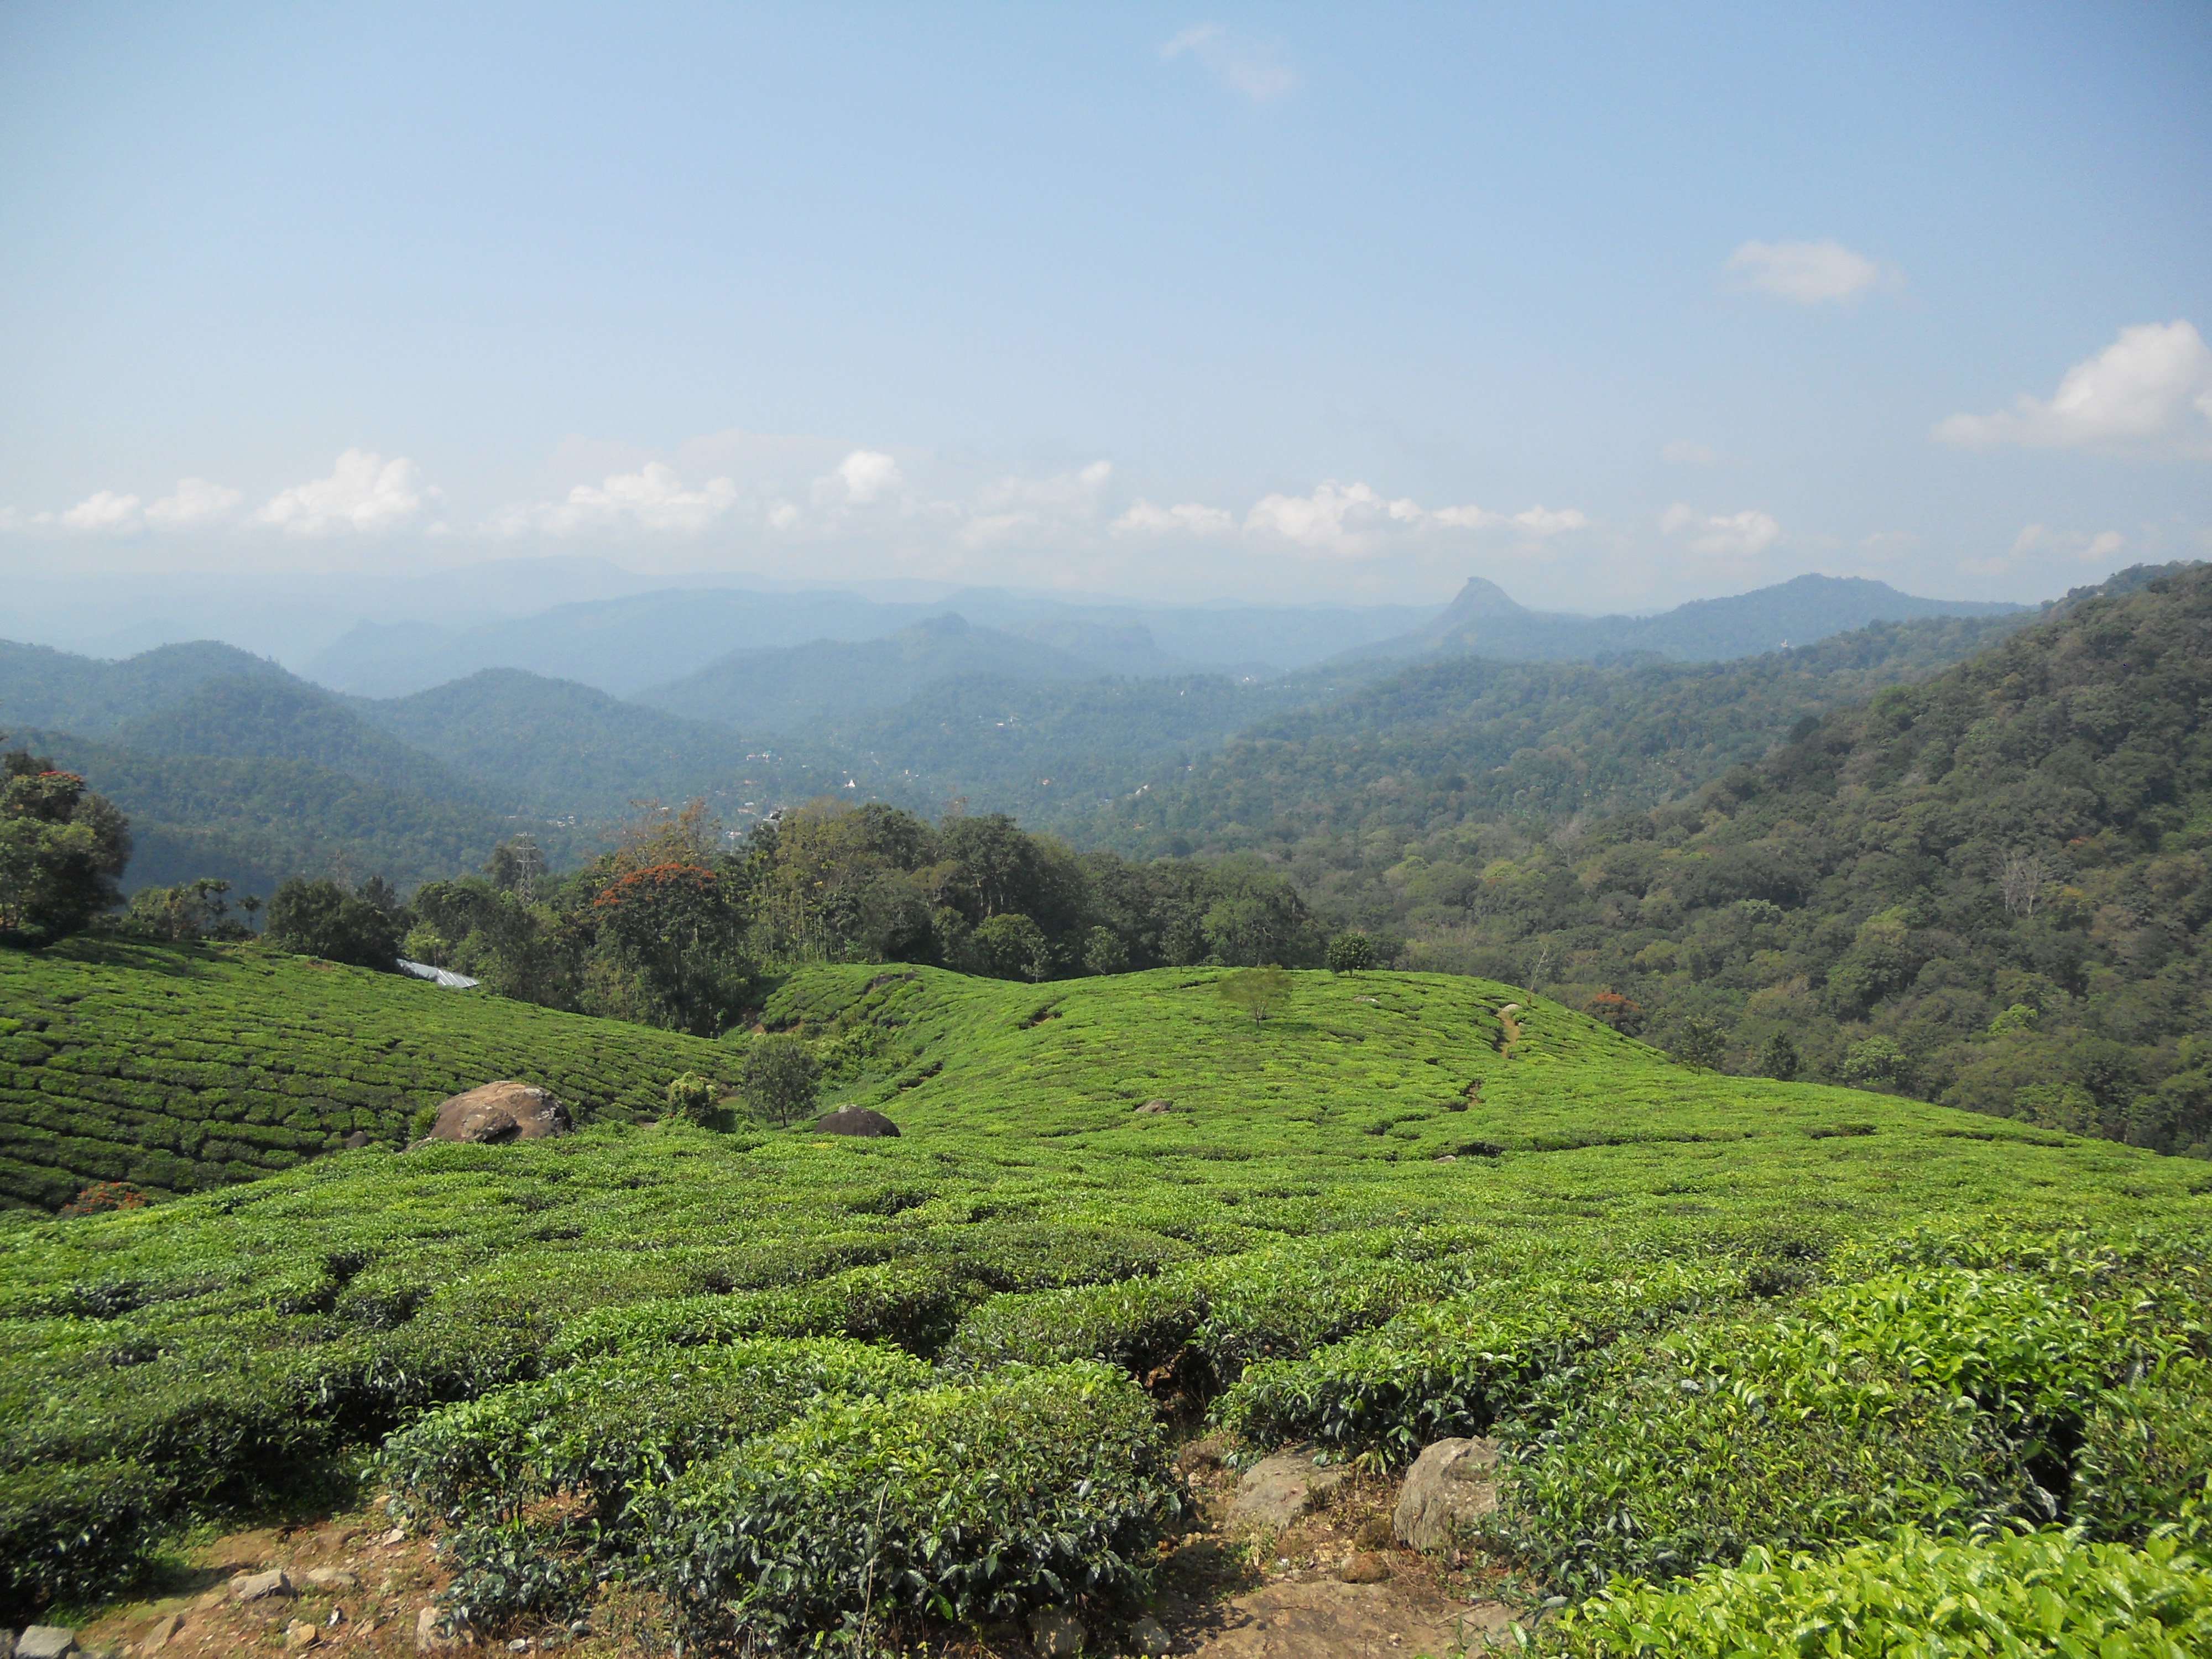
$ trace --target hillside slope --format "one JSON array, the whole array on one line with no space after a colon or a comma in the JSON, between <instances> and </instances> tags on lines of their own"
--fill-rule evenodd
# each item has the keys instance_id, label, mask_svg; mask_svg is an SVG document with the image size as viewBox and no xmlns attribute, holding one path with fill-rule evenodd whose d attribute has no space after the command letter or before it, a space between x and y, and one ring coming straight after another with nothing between
<instances>
[{"instance_id":1,"label":"hillside slope","mask_svg":"<svg viewBox=\"0 0 2212 1659\"><path fill-rule=\"evenodd\" d=\"M356 1447L387 1443L382 1468L494 1637L576 1616L605 1573L652 1574L676 1628L702 1646L835 1628L873 1606L910 1621L1018 1620L1081 1575L1092 1627L1134 1613L1182 1508L1159 1413L1211 1407L1247 1450L1315 1438L1387 1468L1435 1435L1498 1431L1513 1445L1500 1522L1540 1583L1585 1592L1616 1572L1663 1577L1763 1545L1819 1551L1911 1521L1954 1533L2034 1515L2002 1389L2025 1390L2089 1457L2125 1440L2091 1414L2137 1355L2201 1328L2203 1170L2123 1147L2026 1133L1918 1103L1692 1072L1559 1006L1468 978L1298 974L1278 1016L1257 1025L1188 970L1032 988L857 967L800 974L770 1010L825 1058L837 1098L879 1101L902 1127L897 1139L603 1127L558 1142L342 1152L247 1186L123 1215L0 1222L1 1421L8 1533L0 1604L21 1618L63 1586L96 1591L128 1567L150 1523L214 1507L302 1504ZM518 1490L592 1496L618 1526L503 1525ZM2090 1535L2134 1540L2177 1505L2161 1488L2130 1514L2096 1504L2085 1481L2074 1500ZM112 1052L143 1052L121 1008L87 999ZM768 1534L772 1572L721 1540ZM1593 1539L1580 1517L1601 1503L1625 1524ZM1743 1408L1757 1387L1790 1392L1790 1411Z\"/></svg>"},{"instance_id":2,"label":"hillside slope","mask_svg":"<svg viewBox=\"0 0 2212 1659\"><path fill-rule=\"evenodd\" d=\"M118 661L98 659L46 647L0 641L0 731L29 726L67 730L88 738L106 736L124 723L174 702L210 681L245 677L285 685L300 684L277 664L214 641L166 645Z\"/></svg>"},{"instance_id":3,"label":"hillside slope","mask_svg":"<svg viewBox=\"0 0 2212 1659\"><path fill-rule=\"evenodd\" d=\"M256 1177L334 1151L357 1129L383 1146L400 1145L416 1109L482 1083L509 1077L550 1087L585 1118L656 1111L668 1080L684 1069L731 1075L732 1050L682 1036L552 1012L489 996L442 991L423 981L239 946L152 946L83 938L38 953L0 950L0 1203L58 1207L93 1181L128 1181L158 1193L191 1191Z\"/></svg>"},{"instance_id":4,"label":"hillside slope","mask_svg":"<svg viewBox=\"0 0 2212 1659\"><path fill-rule=\"evenodd\" d=\"M1563 994L1622 994L1675 1035L1694 1016L1717 1026L1733 1067L1790 1066L2164 1149L2212 1155L2212 960L2203 939L2212 900L2212 565L2128 577L1937 677L1804 724L1787 746L1713 781L1691 801L1602 825L1578 841L1438 836L1404 853L1377 894L1416 927L1449 935L1468 967L1547 960Z\"/></svg>"},{"instance_id":5,"label":"hillside slope","mask_svg":"<svg viewBox=\"0 0 2212 1659\"><path fill-rule=\"evenodd\" d=\"M2008 618L1882 623L1814 645L1735 664L1610 666L1459 659L1405 670L1316 708L1262 720L1197 764L1154 771L1141 788L1088 819L1073 833L1128 853L1296 849L1304 842L1388 835L1390 847L1464 823L1498 817L1553 818L1656 804L1766 751L1805 716L1857 701L1877 689L1935 672L2010 630Z\"/></svg>"}]
</instances>

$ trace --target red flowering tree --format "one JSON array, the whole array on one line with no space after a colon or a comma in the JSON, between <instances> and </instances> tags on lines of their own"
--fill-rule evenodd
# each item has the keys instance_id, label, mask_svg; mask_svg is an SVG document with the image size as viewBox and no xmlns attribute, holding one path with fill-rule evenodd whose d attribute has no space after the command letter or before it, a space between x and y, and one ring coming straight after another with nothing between
<instances>
[{"instance_id":1,"label":"red flowering tree","mask_svg":"<svg viewBox=\"0 0 2212 1659\"><path fill-rule=\"evenodd\" d=\"M629 871L602 889L592 904L600 948L594 1000L652 1024L711 1036L741 1004L749 982L749 967L742 954L743 916L732 886L709 869L687 863L662 863Z\"/></svg>"}]
</instances>

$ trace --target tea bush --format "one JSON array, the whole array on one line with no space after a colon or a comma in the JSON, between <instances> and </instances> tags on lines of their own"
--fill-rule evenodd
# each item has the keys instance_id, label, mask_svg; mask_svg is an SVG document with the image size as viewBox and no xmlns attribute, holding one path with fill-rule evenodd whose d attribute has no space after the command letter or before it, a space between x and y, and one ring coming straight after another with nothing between
<instances>
[{"instance_id":1,"label":"tea bush","mask_svg":"<svg viewBox=\"0 0 2212 1659\"><path fill-rule=\"evenodd\" d=\"M1941 1659L1954 1654L2097 1656L2097 1659L2188 1659L2212 1650L2212 1575L2200 1558L2173 1540L2152 1540L2142 1551L2056 1531L2006 1534L1984 1541L1945 1541L1908 1528L1891 1539L1853 1546L1825 1558L1753 1549L1738 1567L1709 1567L1668 1589L1626 1579L1562 1615L1543 1644L1547 1651L1579 1659L1734 1659L1750 1654L1817 1654L1826 1659Z\"/></svg>"},{"instance_id":2,"label":"tea bush","mask_svg":"<svg viewBox=\"0 0 2212 1659\"><path fill-rule=\"evenodd\" d=\"M640 1496L635 1507L653 1540L649 1568L695 1637L786 1644L811 1631L855 1627L866 1607L878 1618L1003 1619L1079 1596L1127 1597L1148 1588L1156 1559L1153 1546L1181 1511L1150 1401L1123 1374L1097 1364L1003 1372L972 1387L948 1387L870 1403L826 1402L792 1425Z\"/></svg>"}]
</instances>

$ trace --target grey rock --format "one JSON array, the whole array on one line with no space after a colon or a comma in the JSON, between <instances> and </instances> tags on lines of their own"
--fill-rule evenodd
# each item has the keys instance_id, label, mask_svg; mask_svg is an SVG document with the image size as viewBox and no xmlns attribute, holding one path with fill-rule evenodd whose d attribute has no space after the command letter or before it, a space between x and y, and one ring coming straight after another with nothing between
<instances>
[{"instance_id":1,"label":"grey rock","mask_svg":"<svg viewBox=\"0 0 2212 1659\"><path fill-rule=\"evenodd\" d=\"M1171 1641L1166 1631L1156 1619L1146 1614L1136 1620L1130 1627L1129 1644L1133 1651L1145 1659L1161 1659L1170 1651Z\"/></svg>"},{"instance_id":2,"label":"grey rock","mask_svg":"<svg viewBox=\"0 0 2212 1659\"><path fill-rule=\"evenodd\" d=\"M548 1090L516 1081L501 1079L453 1097L441 1103L428 1139L496 1145L569 1133L574 1126L565 1105Z\"/></svg>"},{"instance_id":3,"label":"grey rock","mask_svg":"<svg viewBox=\"0 0 2212 1659\"><path fill-rule=\"evenodd\" d=\"M346 1569L325 1566L311 1569L306 1575L307 1582L319 1587L351 1589L358 1587L359 1580L356 1575Z\"/></svg>"},{"instance_id":4,"label":"grey rock","mask_svg":"<svg viewBox=\"0 0 2212 1659\"><path fill-rule=\"evenodd\" d=\"M1165 1115L1172 1110L1172 1103L1163 1097L1148 1100L1133 1109L1134 1115Z\"/></svg>"},{"instance_id":5,"label":"grey rock","mask_svg":"<svg viewBox=\"0 0 2212 1659\"><path fill-rule=\"evenodd\" d=\"M1308 1449L1296 1449L1271 1455L1243 1473L1228 1517L1232 1527L1246 1528L1281 1528L1317 1506L1346 1476L1342 1467L1316 1468Z\"/></svg>"},{"instance_id":6,"label":"grey rock","mask_svg":"<svg viewBox=\"0 0 2212 1659\"><path fill-rule=\"evenodd\" d=\"M837 1109L818 1118L811 1127L813 1132L841 1135L868 1137L896 1137L901 1133L895 1122L884 1114L867 1108L848 1105Z\"/></svg>"},{"instance_id":7,"label":"grey rock","mask_svg":"<svg viewBox=\"0 0 2212 1659\"><path fill-rule=\"evenodd\" d=\"M364 1150L370 1143L370 1137L367 1131L357 1129L348 1135L342 1143L344 1150Z\"/></svg>"},{"instance_id":8,"label":"grey rock","mask_svg":"<svg viewBox=\"0 0 2212 1659\"><path fill-rule=\"evenodd\" d=\"M434 1606L426 1605L418 1612L415 1636L415 1644L418 1651L447 1651L457 1649L461 1645L460 1638L447 1632L441 1610Z\"/></svg>"},{"instance_id":9,"label":"grey rock","mask_svg":"<svg viewBox=\"0 0 2212 1659\"><path fill-rule=\"evenodd\" d=\"M0 1659L14 1659L16 1653L16 1642L14 1632L7 1627L0 1626Z\"/></svg>"},{"instance_id":10,"label":"grey rock","mask_svg":"<svg viewBox=\"0 0 2212 1659\"><path fill-rule=\"evenodd\" d=\"M256 1574L241 1575L231 1581L231 1589L234 1599L241 1603L251 1603L273 1595L289 1596L295 1594L295 1587L288 1574L280 1568Z\"/></svg>"},{"instance_id":11,"label":"grey rock","mask_svg":"<svg viewBox=\"0 0 2212 1659\"><path fill-rule=\"evenodd\" d=\"M1406 1477L1393 1517L1393 1533L1398 1540L1424 1552L1441 1549L1451 1544L1454 1534L1494 1513L1498 1507L1496 1480L1499 1443L1487 1438L1455 1438L1437 1442L1425 1449Z\"/></svg>"},{"instance_id":12,"label":"grey rock","mask_svg":"<svg viewBox=\"0 0 2212 1659\"><path fill-rule=\"evenodd\" d=\"M16 1659L62 1659L78 1652L74 1630L60 1626L33 1626L23 1631L13 1645Z\"/></svg>"},{"instance_id":13,"label":"grey rock","mask_svg":"<svg viewBox=\"0 0 2212 1659\"><path fill-rule=\"evenodd\" d=\"M1047 1659L1072 1659L1082 1650L1085 1636L1084 1626L1071 1613L1060 1607L1044 1607L1033 1612L1028 1624L1033 1645Z\"/></svg>"}]
</instances>

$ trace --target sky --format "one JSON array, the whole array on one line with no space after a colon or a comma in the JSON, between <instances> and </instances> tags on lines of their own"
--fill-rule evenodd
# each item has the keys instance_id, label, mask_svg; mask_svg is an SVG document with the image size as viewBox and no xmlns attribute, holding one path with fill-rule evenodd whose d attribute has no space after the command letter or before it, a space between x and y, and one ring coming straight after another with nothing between
<instances>
[{"instance_id":1,"label":"sky","mask_svg":"<svg viewBox=\"0 0 2212 1659\"><path fill-rule=\"evenodd\" d=\"M2212 9L2201 4L1668 6L104 4L15 2L0 13L0 578L124 592L130 578L214 570L300 581L430 577L496 560L587 556L692 580L984 583L1146 601L1440 602L1479 574L1532 605L1643 611L1823 571L1944 597L2039 600L2141 561L2212 556Z\"/></svg>"}]
</instances>

